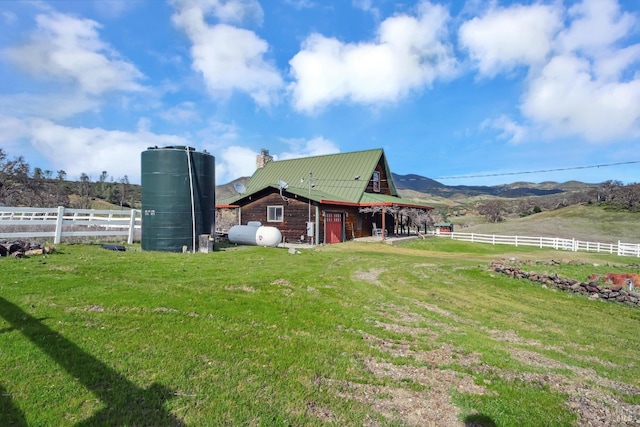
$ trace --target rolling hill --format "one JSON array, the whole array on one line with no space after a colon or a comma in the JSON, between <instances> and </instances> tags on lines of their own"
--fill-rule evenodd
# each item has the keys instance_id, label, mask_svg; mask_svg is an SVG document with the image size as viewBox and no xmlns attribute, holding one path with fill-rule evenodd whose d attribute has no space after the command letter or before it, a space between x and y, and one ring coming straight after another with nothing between
<instances>
[{"instance_id":1,"label":"rolling hill","mask_svg":"<svg viewBox=\"0 0 640 427\"><path fill-rule=\"evenodd\" d=\"M597 184L589 184L576 181L572 181L564 183L550 182L550 181L537 184L529 182L516 182L508 184L493 186L475 186L463 185L449 186L429 178L414 174L404 175L392 174L395 185L398 190L411 190L436 196L444 197L463 196L470 197L482 195L488 195L507 198L514 198L549 195L563 193L569 191L578 191L587 190L591 188L597 187Z\"/></svg>"},{"instance_id":2,"label":"rolling hill","mask_svg":"<svg viewBox=\"0 0 640 427\"><path fill-rule=\"evenodd\" d=\"M450 186L424 176L413 174L402 175L391 173L397 190L405 197L425 200L433 198L439 199L438 203L443 203L442 199L454 199L469 198L479 196L492 196L512 199L524 197L555 195L568 192L585 191L596 187L600 184L592 184L575 181L570 181L563 183L548 181L540 183L522 182L493 186L482 186L458 185ZM249 177L242 177L230 182L216 187L216 200L223 200L238 194L234 188L235 183L246 183Z\"/></svg>"}]
</instances>

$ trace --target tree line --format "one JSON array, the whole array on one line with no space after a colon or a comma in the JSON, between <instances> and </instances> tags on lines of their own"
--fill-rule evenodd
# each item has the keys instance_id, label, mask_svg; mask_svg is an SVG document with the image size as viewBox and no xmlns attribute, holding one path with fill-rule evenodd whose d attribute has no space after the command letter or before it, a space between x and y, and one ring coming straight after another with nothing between
<instances>
[{"instance_id":1,"label":"tree line","mask_svg":"<svg viewBox=\"0 0 640 427\"><path fill-rule=\"evenodd\" d=\"M67 181L67 174L63 169L55 172L37 167L32 169L22 155L10 159L4 150L0 148L0 205L10 206L53 207L61 206L73 208L90 209L97 198L122 208L138 207L140 200L140 187L130 184L127 175L116 179L108 175L107 171L103 171L96 181L92 181L91 177L85 173L81 173L79 181Z\"/></svg>"},{"instance_id":2,"label":"tree line","mask_svg":"<svg viewBox=\"0 0 640 427\"><path fill-rule=\"evenodd\" d=\"M640 183L624 184L620 181L608 180L593 188L584 191L568 192L555 197L543 198L528 198L520 199L515 203L510 204L503 200L493 199L477 204L476 208L479 214L483 216L490 222L500 222L510 215L517 215L522 217L547 210L552 210L576 204L595 204L605 207L605 209L635 212L640 212Z\"/></svg>"}]
</instances>

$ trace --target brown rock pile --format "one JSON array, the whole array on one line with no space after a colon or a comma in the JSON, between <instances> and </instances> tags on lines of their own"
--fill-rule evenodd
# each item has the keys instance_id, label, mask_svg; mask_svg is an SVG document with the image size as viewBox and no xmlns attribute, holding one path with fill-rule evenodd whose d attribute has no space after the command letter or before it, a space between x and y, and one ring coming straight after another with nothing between
<instances>
[{"instance_id":1,"label":"brown rock pile","mask_svg":"<svg viewBox=\"0 0 640 427\"><path fill-rule=\"evenodd\" d=\"M21 258L25 256L46 254L52 252L53 248L49 246L42 246L38 244L30 244L30 243L18 240L19 241L0 241L0 257L10 256L16 258Z\"/></svg>"},{"instance_id":2,"label":"brown rock pile","mask_svg":"<svg viewBox=\"0 0 640 427\"><path fill-rule=\"evenodd\" d=\"M608 301L626 304L632 306L640 307L640 289L629 290L619 285L603 285L597 282L582 282L568 278L563 278L555 274L544 274L524 271L516 266L509 266L501 262L494 262L490 265L490 269L498 273L505 274L513 278L524 279L569 292L578 293L588 296L593 299L600 299Z\"/></svg>"}]
</instances>

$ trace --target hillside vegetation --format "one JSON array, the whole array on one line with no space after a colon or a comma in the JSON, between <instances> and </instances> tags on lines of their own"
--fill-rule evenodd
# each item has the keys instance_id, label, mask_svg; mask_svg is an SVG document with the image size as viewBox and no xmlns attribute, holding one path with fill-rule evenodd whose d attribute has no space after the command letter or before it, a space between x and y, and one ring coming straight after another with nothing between
<instances>
[{"instance_id":1,"label":"hillside vegetation","mask_svg":"<svg viewBox=\"0 0 640 427\"><path fill-rule=\"evenodd\" d=\"M433 238L409 242L400 247L374 243L347 243L290 253L284 248L223 247L210 254L153 253L131 245L126 252L106 251L99 246L63 245L46 258L0 259L4 279L0 283L0 416L3 425L83 425L424 426L631 426L640 423L640 309L621 304L594 300L578 294L557 291L497 273L487 268L492 261L513 258L527 270L584 280L588 274L610 271L639 272L624 257L475 244Z\"/></svg>"},{"instance_id":2,"label":"hillside vegetation","mask_svg":"<svg viewBox=\"0 0 640 427\"><path fill-rule=\"evenodd\" d=\"M466 227L458 227L455 231L489 234L575 238L579 240L608 243L615 243L619 240L625 242L640 242L640 212L635 212L612 210L596 205L572 205L563 208L534 214L521 218L512 218L496 223L489 223L476 216L474 220L484 222ZM455 224L457 219L451 218Z\"/></svg>"}]
</instances>

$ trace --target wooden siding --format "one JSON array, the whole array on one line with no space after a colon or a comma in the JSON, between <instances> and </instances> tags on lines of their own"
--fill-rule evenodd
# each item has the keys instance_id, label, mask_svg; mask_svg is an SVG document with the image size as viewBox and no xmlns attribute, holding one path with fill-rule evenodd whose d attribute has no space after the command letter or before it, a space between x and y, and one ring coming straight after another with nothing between
<instances>
[{"instance_id":1,"label":"wooden siding","mask_svg":"<svg viewBox=\"0 0 640 427\"><path fill-rule=\"evenodd\" d=\"M373 180L373 173L369 180L367 187L365 191L369 193L388 195L392 195L389 184L389 178L386 173L386 170L381 160L375 167L375 171L380 174L380 192L374 191Z\"/></svg>"},{"instance_id":2,"label":"wooden siding","mask_svg":"<svg viewBox=\"0 0 640 427\"><path fill-rule=\"evenodd\" d=\"M302 241L308 243L309 239L306 235L306 225L309 215L309 206L307 200L290 197L287 203L280 196L278 192L256 195L259 199L242 206L241 211L242 224L246 224L250 221L260 221L263 225L276 227L280 230L286 242L294 243ZM321 244L325 242L325 226L324 217L327 212L338 212L342 214L344 223L343 239L350 240L357 238L371 236L373 220L377 218L377 225L381 225L380 213L374 217L369 213L359 213L359 208L336 205L320 204L319 209L320 213L318 226L314 229L318 231L316 242ZM267 206L283 206L283 222L267 222ZM387 215L386 220L389 233L393 228L393 219L392 215ZM316 222L316 204L311 205L311 220Z\"/></svg>"},{"instance_id":3,"label":"wooden siding","mask_svg":"<svg viewBox=\"0 0 640 427\"><path fill-rule=\"evenodd\" d=\"M303 235L306 242L306 223L308 219L308 202L289 197L287 202L281 198L278 192L270 194L257 195L258 199L243 206L241 212L242 224L246 224L250 221L259 221L265 226L272 226L278 228L286 242L300 242ZM267 206L283 206L283 222L267 222ZM316 207L312 206L312 220L313 222Z\"/></svg>"}]
</instances>

